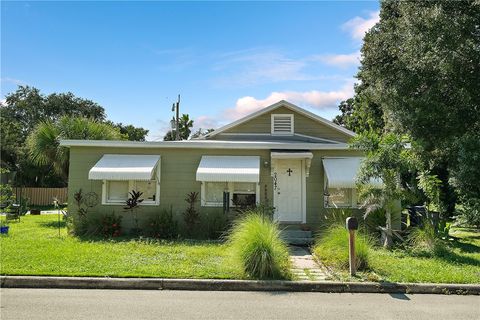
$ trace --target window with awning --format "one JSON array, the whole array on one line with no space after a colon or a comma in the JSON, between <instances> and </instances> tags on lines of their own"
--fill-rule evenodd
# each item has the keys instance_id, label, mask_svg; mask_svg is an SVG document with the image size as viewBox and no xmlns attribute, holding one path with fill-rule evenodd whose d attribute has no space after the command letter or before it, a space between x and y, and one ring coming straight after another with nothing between
<instances>
[{"instance_id":1,"label":"window with awning","mask_svg":"<svg viewBox=\"0 0 480 320\"><path fill-rule=\"evenodd\" d=\"M233 206L246 201L256 203L259 199L260 163L260 156L202 156L201 160L196 173L196 180L202 182L201 193L201 202L202 206L223 206L223 193L228 191L230 198L230 205Z\"/></svg>"},{"instance_id":2,"label":"window with awning","mask_svg":"<svg viewBox=\"0 0 480 320\"><path fill-rule=\"evenodd\" d=\"M88 175L90 180L99 180L103 181L102 194L102 204L123 204L127 200L129 196L128 192L134 190L142 192L143 204L149 205L158 205L160 194L160 155L136 155L114 154L105 154L90 170Z\"/></svg>"},{"instance_id":3,"label":"window with awning","mask_svg":"<svg viewBox=\"0 0 480 320\"><path fill-rule=\"evenodd\" d=\"M356 180L363 158L361 157L332 157L332 158L323 158L324 176L324 196L325 207L357 207L358 203L356 195ZM370 183L381 188L382 184L381 181L372 179Z\"/></svg>"}]
</instances>

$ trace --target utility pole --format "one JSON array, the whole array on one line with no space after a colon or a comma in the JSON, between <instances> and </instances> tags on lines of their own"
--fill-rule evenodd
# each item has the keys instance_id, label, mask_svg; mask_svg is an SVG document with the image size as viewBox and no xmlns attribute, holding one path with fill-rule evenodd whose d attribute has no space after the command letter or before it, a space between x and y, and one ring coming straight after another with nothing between
<instances>
[{"instance_id":1,"label":"utility pole","mask_svg":"<svg viewBox=\"0 0 480 320\"><path fill-rule=\"evenodd\" d=\"M180 97L180 93L178 96L178 99L176 103L173 103L172 108L172 112L174 111L176 112L175 121L175 139L176 141L180 140L179 125L179 115Z\"/></svg>"}]
</instances>

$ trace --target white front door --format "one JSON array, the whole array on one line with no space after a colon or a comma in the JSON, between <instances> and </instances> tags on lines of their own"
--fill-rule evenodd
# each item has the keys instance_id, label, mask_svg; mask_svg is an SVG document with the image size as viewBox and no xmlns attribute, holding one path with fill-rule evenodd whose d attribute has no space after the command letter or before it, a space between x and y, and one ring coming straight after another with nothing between
<instances>
[{"instance_id":1,"label":"white front door","mask_svg":"<svg viewBox=\"0 0 480 320\"><path fill-rule=\"evenodd\" d=\"M304 222L304 201L303 197L304 187L304 183L303 160L297 159L279 159L276 168L273 178L275 216L278 222L295 222L299 223Z\"/></svg>"}]
</instances>

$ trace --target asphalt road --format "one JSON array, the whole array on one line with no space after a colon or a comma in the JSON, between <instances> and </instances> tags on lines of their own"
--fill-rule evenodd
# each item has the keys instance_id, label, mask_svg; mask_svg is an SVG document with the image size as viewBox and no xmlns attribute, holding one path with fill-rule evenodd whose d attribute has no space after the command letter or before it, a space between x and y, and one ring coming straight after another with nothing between
<instances>
[{"instance_id":1,"label":"asphalt road","mask_svg":"<svg viewBox=\"0 0 480 320\"><path fill-rule=\"evenodd\" d=\"M432 295L347 294L264 292L150 291L118 290L87 290L43 289L1 289L1 319L113 319L117 320L130 319L308 319L383 319L426 319L430 320L449 319L461 320L472 319L480 320L480 296Z\"/></svg>"}]
</instances>

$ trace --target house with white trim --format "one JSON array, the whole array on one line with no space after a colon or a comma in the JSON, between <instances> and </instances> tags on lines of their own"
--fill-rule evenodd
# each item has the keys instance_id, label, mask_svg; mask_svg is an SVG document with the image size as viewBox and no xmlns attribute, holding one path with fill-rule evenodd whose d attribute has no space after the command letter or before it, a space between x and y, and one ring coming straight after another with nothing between
<instances>
[{"instance_id":1,"label":"house with white trim","mask_svg":"<svg viewBox=\"0 0 480 320\"><path fill-rule=\"evenodd\" d=\"M330 209L356 209L359 205L356 193L356 175L361 163L361 152L348 148L348 141L356 134L323 118L286 101L281 101L196 139L181 141L143 142L121 141L63 140L60 145L70 148L69 181L69 199L73 199L74 193L81 189L86 193L97 195L99 204L91 211L100 214L115 212L121 215L130 190L142 191L144 200L141 205L140 219L144 219L166 208L171 208L176 218L181 220L186 207L185 196L191 192L197 192L199 196L198 209L202 217L225 214L246 203L256 203L274 207L274 220L287 226L306 225L314 229L322 224Z\"/></svg>"}]
</instances>

